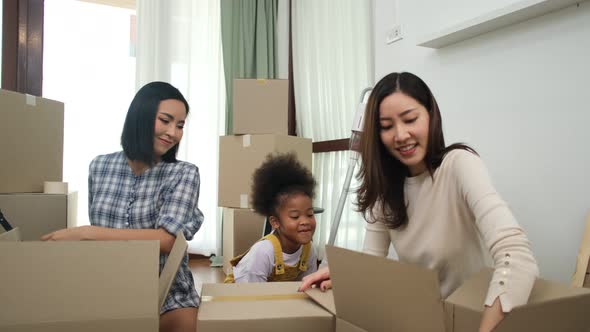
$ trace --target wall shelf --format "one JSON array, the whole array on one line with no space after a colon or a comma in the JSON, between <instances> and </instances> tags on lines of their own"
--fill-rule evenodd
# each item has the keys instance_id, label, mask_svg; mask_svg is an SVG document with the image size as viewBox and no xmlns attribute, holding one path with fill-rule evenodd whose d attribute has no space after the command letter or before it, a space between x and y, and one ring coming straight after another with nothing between
<instances>
[{"instance_id":1,"label":"wall shelf","mask_svg":"<svg viewBox=\"0 0 590 332\"><path fill-rule=\"evenodd\" d=\"M432 48L440 48L489 32L511 25L515 24L565 8L586 0L522 0L513 4L467 21L449 27L425 37L417 45Z\"/></svg>"}]
</instances>

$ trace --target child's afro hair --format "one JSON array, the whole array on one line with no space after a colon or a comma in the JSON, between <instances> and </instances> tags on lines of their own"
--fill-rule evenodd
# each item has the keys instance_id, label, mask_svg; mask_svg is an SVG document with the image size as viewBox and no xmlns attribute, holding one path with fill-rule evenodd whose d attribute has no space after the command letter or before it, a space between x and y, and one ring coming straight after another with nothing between
<instances>
[{"instance_id":1,"label":"child's afro hair","mask_svg":"<svg viewBox=\"0 0 590 332\"><path fill-rule=\"evenodd\" d=\"M255 211L260 214L266 216L276 215L279 206L284 195L289 195L301 193L306 195L313 199L315 195L315 190L316 182L310 171L297 160L294 153L288 153L284 154L269 154L261 166L254 172L252 186L252 204Z\"/></svg>"}]
</instances>

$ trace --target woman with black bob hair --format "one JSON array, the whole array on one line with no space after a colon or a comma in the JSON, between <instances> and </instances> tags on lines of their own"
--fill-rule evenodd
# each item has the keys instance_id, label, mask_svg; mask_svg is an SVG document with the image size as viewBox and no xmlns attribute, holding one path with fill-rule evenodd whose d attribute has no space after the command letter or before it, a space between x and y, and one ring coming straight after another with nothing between
<instances>
[{"instance_id":1,"label":"woman with black bob hair","mask_svg":"<svg viewBox=\"0 0 590 332\"><path fill-rule=\"evenodd\" d=\"M128 159L140 161L151 166L156 159L153 146L154 130L154 125L159 106L161 101L170 99L182 102L186 110L186 116L189 112L189 107L188 103L178 89L167 83L163 82L153 82L146 85L138 91L129 108L124 125L121 137L121 144ZM178 143L161 156L161 160L165 162L177 162L176 157L178 150Z\"/></svg>"},{"instance_id":2,"label":"woman with black bob hair","mask_svg":"<svg viewBox=\"0 0 590 332\"><path fill-rule=\"evenodd\" d=\"M190 163L176 160L176 156L190 106L178 89L165 82L152 82L141 88L134 97L127 114L121 138L122 151L96 157L89 165L89 213L91 225L61 230L43 236L41 240L160 240L160 267L161 271L179 231L190 241L203 223L203 215L198 207L200 180L198 168ZM160 331L195 331L197 312L200 302L188 264L188 256L185 255L165 302L160 311Z\"/></svg>"},{"instance_id":3,"label":"woman with black bob hair","mask_svg":"<svg viewBox=\"0 0 590 332\"><path fill-rule=\"evenodd\" d=\"M473 149L463 144L445 145L441 115L435 98L426 83L414 74L404 72L390 74L381 79L372 90L365 112L363 132L360 145L362 163L358 176L361 182L357 192L357 208L367 219L364 252L385 257L392 243L400 261L415 264L438 272L441 296L445 298L472 276L488 265L495 268L484 303L485 307L479 331L491 331L513 307L527 303L535 279L539 272L527 238L508 207L494 188L485 165ZM324 268L304 279L300 290L316 285L323 289L330 288L329 269Z\"/></svg>"}]
</instances>

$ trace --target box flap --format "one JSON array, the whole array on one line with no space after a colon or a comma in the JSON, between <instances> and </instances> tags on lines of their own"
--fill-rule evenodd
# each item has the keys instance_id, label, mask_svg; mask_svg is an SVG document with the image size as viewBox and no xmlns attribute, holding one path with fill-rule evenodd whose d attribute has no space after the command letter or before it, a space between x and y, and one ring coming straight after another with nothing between
<instances>
[{"instance_id":1,"label":"box flap","mask_svg":"<svg viewBox=\"0 0 590 332\"><path fill-rule=\"evenodd\" d=\"M333 296L333 290L328 290L324 292L317 288L310 288L304 292L313 300L331 313L336 315L336 309Z\"/></svg>"},{"instance_id":2,"label":"box flap","mask_svg":"<svg viewBox=\"0 0 590 332\"><path fill-rule=\"evenodd\" d=\"M335 326L336 324L335 332L367 332L367 330L362 329L340 318L336 318L336 321Z\"/></svg>"},{"instance_id":3,"label":"box flap","mask_svg":"<svg viewBox=\"0 0 590 332\"><path fill-rule=\"evenodd\" d=\"M9 231L0 234L0 241L19 241L21 240L21 236L20 231L18 227L16 227Z\"/></svg>"},{"instance_id":4,"label":"box flap","mask_svg":"<svg viewBox=\"0 0 590 332\"><path fill-rule=\"evenodd\" d=\"M585 229L578 253L575 272L572 279L572 285L578 287L583 287L587 272L590 267L589 261L590 257L590 212L587 217Z\"/></svg>"},{"instance_id":5,"label":"box flap","mask_svg":"<svg viewBox=\"0 0 590 332\"><path fill-rule=\"evenodd\" d=\"M11 222L12 226L20 228L21 238L24 241L38 241L44 235L67 227L68 195L60 194L28 193L16 193L14 194L0 194L0 206L6 218Z\"/></svg>"},{"instance_id":6,"label":"box flap","mask_svg":"<svg viewBox=\"0 0 590 332\"><path fill-rule=\"evenodd\" d=\"M153 332L158 331L159 325L159 320L152 318L129 318L127 319L107 319L83 321L70 321L52 322L32 323L4 326L0 324L3 332L92 332Z\"/></svg>"},{"instance_id":7,"label":"box flap","mask_svg":"<svg viewBox=\"0 0 590 332\"><path fill-rule=\"evenodd\" d=\"M514 308L505 318L495 330L499 332L532 331L584 331L583 327L590 326L590 315L587 315L587 309L590 305L590 290L579 288L575 288L542 279L537 279L530 295L527 305ZM467 281L444 301L454 306L454 332L472 331L478 327L484 307L484 302L493 272L493 269L484 269L475 275Z\"/></svg>"},{"instance_id":8,"label":"box flap","mask_svg":"<svg viewBox=\"0 0 590 332\"><path fill-rule=\"evenodd\" d=\"M0 241L0 265L2 270L0 288L0 298L3 304L0 313L0 330L4 330L3 326L32 325L54 322L73 322L94 321L108 319L151 319L157 322L159 317L157 309L158 297L157 289L159 246L158 241L79 241L35 242L12 242Z\"/></svg>"},{"instance_id":9,"label":"box flap","mask_svg":"<svg viewBox=\"0 0 590 332\"><path fill-rule=\"evenodd\" d=\"M333 285L334 301L338 317L343 319L365 330L412 331L441 331L444 327L443 307L436 272L411 265L383 258L331 246L326 246ZM359 273L365 274L363 278L359 278Z\"/></svg>"},{"instance_id":10,"label":"box flap","mask_svg":"<svg viewBox=\"0 0 590 332\"><path fill-rule=\"evenodd\" d=\"M493 269L489 268L485 268L475 274L465 282L448 297L445 302L455 305L459 305L466 308L477 311L482 311L489 286L493 273Z\"/></svg>"},{"instance_id":11,"label":"box flap","mask_svg":"<svg viewBox=\"0 0 590 332\"><path fill-rule=\"evenodd\" d=\"M332 315L319 306L304 293L297 292L300 282L268 282L264 283L211 284L204 284L202 290L202 301L198 317L198 321L223 321L266 320L303 317L316 317L326 319L331 319Z\"/></svg>"},{"instance_id":12,"label":"box flap","mask_svg":"<svg viewBox=\"0 0 590 332\"><path fill-rule=\"evenodd\" d=\"M165 301L171 286L175 278L181 263L186 254L188 244L181 230L176 235L176 239L164 265L159 280L158 294L159 296L159 303L158 310L162 307Z\"/></svg>"},{"instance_id":13,"label":"box flap","mask_svg":"<svg viewBox=\"0 0 590 332\"><path fill-rule=\"evenodd\" d=\"M588 315L588 308L590 308L590 290L582 288L572 288L568 286L545 280L537 279L530 296L528 304L524 306L515 308L500 324L496 330L498 332L533 331L539 332L546 331L586 331L590 326L590 315Z\"/></svg>"}]
</instances>

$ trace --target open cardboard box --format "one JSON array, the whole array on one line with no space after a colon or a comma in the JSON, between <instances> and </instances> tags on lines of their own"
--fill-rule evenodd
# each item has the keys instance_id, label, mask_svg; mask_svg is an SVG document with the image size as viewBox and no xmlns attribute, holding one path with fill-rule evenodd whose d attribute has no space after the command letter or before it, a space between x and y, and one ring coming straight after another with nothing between
<instances>
[{"instance_id":1,"label":"open cardboard box","mask_svg":"<svg viewBox=\"0 0 590 332\"><path fill-rule=\"evenodd\" d=\"M0 207L6 219L15 227L19 227L22 241L37 241L44 235L60 229L77 226L76 213L78 192L75 191L68 194L21 193L7 194L0 193Z\"/></svg>"},{"instance_id":2,"label":"open cardboard box","mask_svg":"<svg viewBox=\"0 0 590 332\"><path fill-rule=\"evenodd\" d=\"M452 332L477 331L484 307L484 301L491 278L492 269L483 270L465 283L446 299L441 299L436 272L412 265L331 246L326 246L333 284L333 291L324 293L316 289L308 290L307 294L336 316L335 328L337 332L368 331L441 331ZM514 308L496 328L495 332L532 331L590 331L590 316L587 311L590 306L590 291L582 288L575 288L537 278L527 305Z\"/></svg>"},{"instance_id":3,"label":"open cardboard box","mask_svg":"<svg viewBox=\"0 0 590 332\"><path fill-rule=\"evenodd\" d=\"M159 331L159 310L164 301L188 246L183 235L179 232L171 252L159 278L159 241L74 241L52 242L20 242L16 228L0 235L0 301L2 305L0 312L0 331L6 332L11 331L97 331Z\"/></svg>"},{"instance_id":4,"label":"open cardboard box","mask_svg":"<svg viewBox=\"0 0 590 332\"><path fill-rule=\"evenodd\" d=\"M21 239L20 229L17 226L9 231L4 231L4 229L0 228L0 241L20 241Z\"/></svg>"},{"instance_id":5,"label":"open cardboard box","mask_svg":"<svg viewBox=\"0 0 590 332\"><path fill-rule=\"evenodd\" d=\"M235 331L246 332L299 332L303 331L310 332L329 332L334 331L334 319L333 315L314 302L305 294L297 291L301 282L269 282L265 283L211 284L204 284L202 290L202 300L198 315L197 332L231 332Z\"/></svg>"}]
</instances>

